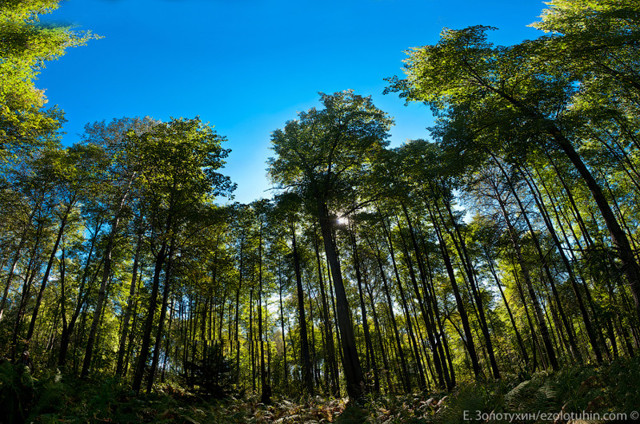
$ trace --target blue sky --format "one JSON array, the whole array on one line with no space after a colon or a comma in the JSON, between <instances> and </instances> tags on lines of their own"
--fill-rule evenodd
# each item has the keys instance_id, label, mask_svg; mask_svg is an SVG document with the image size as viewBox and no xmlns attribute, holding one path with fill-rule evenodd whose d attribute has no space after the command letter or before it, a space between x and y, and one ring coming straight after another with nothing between
<instances>
[{"instance_id":1,"label":"blue sky","mask_svg":"<svg viewBox=\"0 0 640 424\"><path fill-rule=\"evenodd\" d=\"M416 104L408 106L394 94L382 96L386 77L402 73L403 51L415 46L436 43L443 27L456 29L478 24L496 26L500 30L492 34L492 41L501 44L510 44L539 36L539 32L526 26L536 20L545 6L541 0L421 0L317 0L313 1L237 0L65 0L55 13L43 17L43 21L76 25L79 30L88 29L105 38L71 50L57 61L48 63L36 85L45 89L50 105L58 104L66 113L64 144L76 143L86 123L128 116L148 116L163 120L173 117L199 117L214 125L218 133L227 137L226 147L233 149L224 172L238 184L234 199L245 203L269 195L265 167L270 154L270 133L296 117L296 113L318 105L318 92L330 93L347 89L373 97L374 104L395 118L396 123L391 132L391 145L398 145L408 139L427 138L432 120L427 106Z\"/></svg>"}]
</instances>

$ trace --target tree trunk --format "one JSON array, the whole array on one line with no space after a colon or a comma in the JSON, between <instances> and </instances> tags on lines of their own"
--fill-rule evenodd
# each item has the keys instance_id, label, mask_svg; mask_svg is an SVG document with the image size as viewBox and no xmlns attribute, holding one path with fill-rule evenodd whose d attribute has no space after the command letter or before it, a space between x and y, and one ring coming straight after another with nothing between
<instances>
[{"instance_id":1,"label":"tree trunk","mask_svg":"<svg viewBox=\"0 0 640 424\"><path fill-rule=\"evenodd\" d=\"M26 338L26 342L29 343L33 334L36 320L44 291L48 282L49 277L58 248L60 242L65 229L70 212L75 202L70 200L61 219L60 225L47 265L37 297Z\"/></svg>"},{"instance_id":2,"label":"tree trunk","mask_svg":"<svg viewBox=\"0 0 640 424\"><path fill-rule=\"evenodd\" d=\"M140 232L137 240L132 271L132 276L130 284L130 289L122 325L122 331L120 339L118 353L116 371L115 375L118 377L122 377L123 363L129 324L132 312L134 299L136 291L136 287L142 240L142 233Z\"/></svg>"},{"instance_id":3,"label":"tree trunk","mask_svg":"<svg viewBox=\"0 0 640 424\"><path fill-rule=\"evenodd\" d=\"M70 319L67 327L62 329L61 340L58 361L58 366L62 368L65 366L69 343L70 343L74 328L83 306L87 295L88 289L86 292L85 290L87 279L89 275L89 268L100 228L103 221L100 217L96 222L95 230L91 240L89 252L85 264L82 277L78 291L76 306ZM95 279L102 263L101 261L96 272Z\"/></svg>"},{"instance_id":4,"label":"tree trunk","mask_svg":"<svg viewBox=\"0 0 640 424\"><path fill-rule=\"evenodd\" d=\"M601 213L611 237L613 245L617 248L617 252L622 263L622 270L626 274L628 281L634 300L636 310L636 314L640 317L640 269L626 234L620 225L605 196L600 186L571 144L561 133L557 128L553 127L552 134L569 159L574 165L587 185Z\"/></svg>"},{"instance_id":5,"label":"tree trunk","mask_svg":"<svg viewBox=\"0 0 640 424\"><path fill-rule=\"evenodd\" d=\"M405 318L407 330L413 351L413 354L418 371L418 385L421 390L426 390L426 381L423 368L420 357L418 347L416 342L410 315L404 290L397 266L394 249L391 236L390 231L385 222L385 220L379 212L381 220L382 227L388 242L388 248L400 296L401 305Z\"/></svg>"},{"instance_id":6,"label":"tree trunk","mask_svg":"<svg viewBox=\"0 0 640 424\"><path fill-rule=\"evenodd\" d=\"M387 300L387 305L389 312L389 317L391 321L393 332L401 368L401 379L406 393L410 393L412 389L411 382L406 359L402 345L393 308L393 302L391 298L386 275L382 261L380 251L377 246L375 246L376 252L376 256L383 285L383 289Z\"/></svg>"},{"instance_id":7,"label":"tree trunk","mask_svg":"<svg viewBox=\"0 0 640 424\"><path fill-rule=\"evenodd\" d=\"M540 327L540 331L550 364L554 370L558 370L559 367L551 340L549 331L544 318L541 306L533 287L528 267L522 254L518 234L512 224L497 186L492 182L493 189L501 211L506 223L511 242L515 252L517 260L520 266L538 322Z\"/></svg>"},{"instance_id":8,"label":"tree trunk","mask_svg":"<svg viewBox=\"0 0 640 424\"><path fill-rule=\"evenodd\" d=\"M364 299L362 285L362 274L360 268L355 228L352 228L350 232L353 252L353 259L356 275L356 279L358 286L358 290L365 342L367 353L367 368L373 372L374 382L374 392L379 394L380 386L376 358L371 339L366 309Z\"/></svg>"},{"instance_id":9,"label":"tree trunk","mask_svg":"<svg viewBox=\"0 0 640 424\"><path fill-rule=\"evenodd\" d=\"M294 267L296 282L299 321L300 331L301 353L301 364L303 380L307 394L313 396L313 383L308 341L307 327L304 306L304 298L299 253L297 247L295 230L295 226L292 222L290 226L291 232Z\"/></svg>"},{"instance_id":10,"label":"tree trunk","mask_svg":"<svg viewBox=\"0 0 640 424\"><path fill-rule=\"evenodd\" d=\"M3 317L7 299L8 295L21 253L25 243L28 233L29 228L33 220L34 214L35 216L36 209L34 208L25 224L25 227L20 237L20 240L17 247L16 247L14 256L11 262L10 270L6 280L5 287L0 304L0 322Z\"/></svg>"},{"instance_id":11,"label":"tree trunk","mask_svg":"<svg viewBox=\"0 0 640 424\"><path fill-rule=\"evenodd\" d=\"M434 302L429 301L431 297L427 288L427 279L425 267L407 207L402 203L403 212L408 226L409 232L418 266L418 270L424 293L425 302L424 303L411 265L409 252L407 250L406 254L411 281L414 287L414 293L419 304L427 332L427 336L431 347L435 367L438 378L438 383L440 387L447 387L450 391L453 387L450 381L446 367L442 344L438 342L437 329L434 323L435 319L427 308L428 305L433 303L435 305L430 309L435 310L437 307Z\"/></svg>"},{"instance_id":12,"label":"tree trunk","mask_svg":"<svg viewBox=\"0 0 640 424\"><path fill-rule=\"evenodd\" d=\"M318 273L318 284L320 288L320 292L322 305L321 312L325 333L325 342L328 360L325 363L325 369L327 371L325 378L329 382L328 386L331 386L331 393L336 394L338 390L338 371L335 359L335 348L331 321L325 287L324 283L323 272L316 232L314 227L314 246L316 258L316 262Z\"/></svg>"},{"instance_id":13,"label":"tree trunk","mask_svg":"<svg viewBox=\"0 0 640 424\"><path fill-rule=\"evenodd\" d=\"M171 273L173 262L175 240L172 238L166 262L166 266L164 280L164 285L162 301L157 331L155 341L151 367L149 371L147 382L147 393L150 393L152 389L158 364L166 314L168 304L168 300L171 289Z\"/></svg>"},{"instance_id":14,"label":"tree trunk","mask_svg":"<svg viewBox=\"0 0 640 424\"><path fill-rule=\"evenodd\" d=\"M353 327L349 311L349 306L343 282L338 256L332 234L332 223L326 205L323 201L318 201L319 213L319 219L325 250L330 267L336 299L337 318L340 331L343 354L343 367L345 374L347 389L348 394L351 400L360 401L364 393L364 384L362 372L357 350Z\"/></svg>"},{"instance_id":15,"label":"tree trunk","mask_svg":"<svg viewBox=\"0 0 640 424\"><path fill-rule=\"evenodd\" d=\"M452 288L458 311L462 322L464 333L464 343L466 347L472 364L472 368L476 379L480 378L482 374L478 359L466 309L459 291L449 253L446 245L441 233L440 227L430 208L428 210L437 236L442 256Z\"/></svg>"},{"instance_id":16,"label":"tree trunk","mask_svg":"<svg viewBox=\"0 0 640 424\"><path fill-rule=\"evenodd\" d=\"M264 339L263 328L263 308L262 304L263 282L263 232L263 223L261 223L259 238L258 255L259 265L258 274L259 285L258 298L258 339L260 350L260 366L261 388L261 402L268 405L271 401L271 387L268 380L265 365Z\"/></svg>"},{"instance_id":17,"label":"tree trunk","mask_svg":"<svg viewBox=\"0 0 640 424\"><path fill-rule=\"evenodd\" d=\"M138 358L132 385L132 389L138 394L140 390L149 353L154 318L157 306L157 300L159 288L161 271L165 261L166 257L167 241L164 239L156 257L154 269L154 274L152 282L152 289L149 301L149 305L143 331L142 341L138 356Z\"/></svg>"},{"instance_id":18,"label":"tree trunk","mask_svg":"<svg viewBox=\"0 0 640 424\"><path fill-rule=\"evenodd\" d=\"M467 275L470 288L477 307L477 311L481 329L484 338L492 372L495 379L500 379L500 374L487 322L484 306L477 285L475 271L464 240L452 211L450 202L443 200L443 202L449 218L454 229L453 233L447 229L447 231L452 239L457 250L464 270ZM439 208L438 213L446 229L446 224Z\"/></svg>"}]
</instances>

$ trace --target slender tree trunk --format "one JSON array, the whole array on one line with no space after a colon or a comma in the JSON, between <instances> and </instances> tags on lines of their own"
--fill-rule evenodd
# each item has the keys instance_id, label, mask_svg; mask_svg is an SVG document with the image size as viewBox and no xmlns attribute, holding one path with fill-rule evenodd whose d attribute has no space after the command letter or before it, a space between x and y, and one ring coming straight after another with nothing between
<instances>
[{"instance_id":1,"label":"slender tree trunk","mask_svg":"<svg viewBox=\"0 0 640 424\"><path fill-rule=\"evenodd\" d=\"M356 274L356 279L358 286L358 291L363 325L363 329L367 354L367 369L373 371L374 383L374 392L379 394L380 387L375 353L372 345L366 309L364 299L362 285L362 274L360 268L360 261L359 261L355 227L350 230L354 266Z\"/></svg>"},{"instance_id":2,"label":"slender tree trunk","mask_svg":"<svg viewBox=\"0 0 640 424\"><path fill-rule=\"evenodd\" d=\"M391 297L385 272L381 257L381 253L377 246L375 246L376 252L376 257L379 267L379 269L383 284L383 288L387 301L387 305L389 312L389 317L391 322L399 360L401 368L401 380L406 393L410 393L412 389L411 382L406 359L402 345L393 308L393 302Z\"/></svg>"},{"instance_id":3,"label":"slender tree trunk","mask_svg":"<svg viewBox=\"0 0 640 424\"><path fill-rule=\"evenodd\" d=\"M436 334L437 332L433 317L427 307L431 303L429 293L427 289L427 282L426 271L419 246L417 242L410 216L406 206L402 204L403 212L408 226L409 232L418 266L418 270L423 289L426 302L424 303L414 274L408 249L406 249L405 255L407 259L410 276L414 289L414 293L419 304L425 325L434 361L434 365L438 376L438 383L440 387L453 388L449 381L448 372L445 380L446 366L444 363L444 354L442 351L442 345L436 342L437 338Z\"/></svg>"},{"instance_id":4,"label":"slender tree trunk","mask_svg":"<svg viewBox=\"0 0 640 424\"><path fill-rule=\"evenodd\" d=\"M426 388L426 380L418 349L408 308L407 301L397 265L392 241L390 231L385 222L384 218L380 215L383 230L386 235L391 260L400 296L401 304L405 318L407 330L413 351L413 354L418 371L418 384L420 389L423 390Z\"/></svg>"},{"instance_id":5,"label":"slender tree trunk","mask_svg":"<svg viewBox=\"0 0 640 424\"><path fill-rule=\"evenodd\" d=\"M152 389L158 364L166 314L168 304L168 300L171 289L171 274L174 258L175 240L172 238L166 262L166 266L164 280L164 285L162 301L158 325L155 341L151 367L149 371L146 390L149 394ZM202 355L206 355L206 340L205 342L205 350Z\"/></svg>"},{"instance_id":6,"label":"slender tree trunk","mask_svg":"<svg viewBox=\"0 0 640 424\"><path fill-rule=\"evenodd\" d=\"M542 201L541 194L531 180L531 176L527 170L519 169L523 175L524 179L532 193L537 206L542 216L546 226L551 236L563 262L565 268L568 274L572 289L576 298L587 333L598 363L602 363L602 357L599 344L598 344L595 332L583 301L573 269L566 255L552 223L547 210Z\"/></svg>"},{"instance_id":7,"label":"slender tree trunk","mask_svg":"<svg viewBox=\"0 0 640 424\"><path fill-rule=\"evenodd\" d=\"M622 268L627 277L629 286L631 290L635 305L636 313L640 318L640 266L639 266L626 234L620 225L600 186L595 179L574 148L570 141L566 139L559 129L553 126L550 131L555 140L576 168L586 184L591 193L596 204L601 213L611 237L612 243L616 247L618 255L622 263Z\"/></svg>"},{"instance_id":8,"label":"slender tree trunk","mask_svg":"<svg viewBox=\"0 0 640 424\"><path fill-rule=\"evenodd\" d=\"M453 241L459 256L468 280L472 295L477 306L477 313L482 333L485 343L493 375L495 379L500 379L500 374L487 322L484 305L477 286L475 270L467 249L466 244L452 211L450 202L443 199L443 203L453 228L453 232L448 229L444 218L439 208L437 210L441 220L447 231Z\"/></svg>"},{"instance_id":9,"label":"slender tree trunk","mask_svg":"<svg viewBox=\"0 0 640 424\"><path fill-rule=\"evenodd\" d=\"M268 380L265 365L264 338L263 327L263 308L262 304L263 294L263 238L263 224L261 221L258 250L258 278L259 282L258 301L258 339L260 350L260 365L261 387L261 402L268 405L271 401L271 387Z\"/></svg>"},{"instance_id":10,"label":"slender tree trunk","mask_svg":"<svg viewBox=\"0 0 640 424\"><path fill-rule=\"evenodd\" d=\"M383 364L383 368L382 372L385 378L387 385L387 393L392 393L396 391L391 379L389 363L387 355L387 350L384 348L382 330L379 321L374 300L373 291L365 278L364 282L365 288L368 294L374 323L374 327L378 343Z\"/></svg>"},{"instance_id":11,"label":"slender tree trunk","mask_svg":"<svg viewBox=\"0 0 640 424\"><path fill-rule=\"evenodd\" d=\"M343 367L345 374L347 389L348 394L351 400L360 401L364 393L364 384L362 371L356 345L352 322L349 312L349 306L345 290L341 271L337 253L332 235L331 220L327 209L327 205L322 201L318 201L319 218L325 250L330 267L336 299L337 316L341 339L343 354Z\"/></svg>"},{"instance_id":12,"label":"slender tree trunk","mask_svg":"<svg viewBox=\"0 0 640 424\"><path fill-rule=\"evenodd\" d=\"M504 91L495 87L489 82L480 80L480 83L511 104L529 118L536 120L563 152L576 169L589 190L604 220L614 246L622 263L622 268L627 277L628 282L634 300L636 315L640 318L640 267L637 262L632 248L626 234L620 225L601 187L572 144L559 127L551 120L547 118L538 111L521 102Z\"/></svg>"},{"instance_id":13,"label":"slender tree trunk","mask_svg":"<svg viewBox=\"0 0 640 424\"><path fill-rule=\"evenodd\" d=\"M31 225L37 209L34 208L25 224L25 227L20 237L20 240L17 247L15 248L15 252L12 260L11 261L10 271L5 284L5 288L0 303L0 321L1 323L4 313L5 309L9 291L11 287L12 282L21 254L23 248L28 234L29 228Z\"/></svg>"},{"instance_id":14,"label":"slender tree trunk","mask_svg":"<svg viewBox=\"0 0 640 424\"><path fill-rule=\"evenodd\" d=\"M251 287L250 294L249 309L250 307L249 316L249 337L250 343L249 347L250 353L251 370L252 382L252 392L255 393L256 391L256 381L255 350L253 323L254 319L253 314L253 297L254 289L255 288Z\"/></svg>"},{"instance_id":15,"label":"slender tree trunk","mask_svg":"<svg viewBox=\"0 0 640 424\"><path fill-rule=\"evenodd\" d=\"M318 284L320 288L322 307L321 309L325 332L325 340L328 359L325 363L325 368L328 372L326 378L330 383L332 394L336 394L338 390L338 369L335 360L335 347L334 343L333 332L326 293L323 275L323 271L315 228L314 229L314 245L318 274Z\"/></svg>"},{"instance_id":16,"label":"slender tree trunk","mask_svg":"<svg viewBox=\"0 0 640 424\"><path fill-rule=\"evenodd\" d=\"M292 222L290 226L292 241L293 259L296 282L298 309L300 333L301 353L301 364L303 380L306 392L312 396L314 391L308 341L307 326L304 306L304 296L302 282L302 278L299 254L297 247L295 226Z\"/></svg>"},{"instance_id":17,"label":"slender tree trunk","mask_svg":"<svg viewBox=\"0 0 640 424\"><path fill-rule=\"evenodd\" d=\"M559 366L556 358L555 351L552 344L548 327L545 322L541 306L534 290L530 275L528 266L527 266L522 253L518 235L515 228L513 226L498 188L493 181L491 183L502 214L506 224L510 238L513 247L524 278L535 313L540 327L540 331L550 364L554 370L558 370Z\"/></svg>"},{"instance_id":18,"label":"slender tree trunk","mask_svg":"<svg viewBox=\"0 0 640 424\"><path fill-rule=\"evenodd\" d=\"M123 362L122 376L126 377L130 363L130 359L133 349L134 339L136 334L136 330L138 322L138 316L137 312L140 301L135 298L132 309L133 320L131 326L131 330L129 331L128 340L126 344L125 355ZM140 293L142 282L142 274L140 273L137 280L137 287L136 292ZM186 343L185 348L186 350Z\"/></svg>"},{"instance_id":19,"label":"slender tree trunk","mask_svg":"<svg viewBox=\"0 0 640 424\"><path fill-rule=\"evenodd\" d=\"M60 242L66 226L68 218L75 201L71 200L68 204L62 216L59 228L49 259L36 300L29 327L26 338L27 344L31 340L34 330L37 317L43 294L48 282L49 277L58 248Z\"/></svg>"},{"instance_id":20,"label":"slender tree trunk","mask_svg":"<svg viewBox=\"0 0 640 424\"><path fill-rule=\"evenodd\" d=\"M453 291L454 296L464 331L464 340L471 362L473 371L476 379L480 379L482 372L478 360L477 354L465 305L464 305L455 276L448 249L442 236L440 228L434 215L430 208L428 210L437 236L442 256Z\"/></svg>"},{"instance_id":21,"label":"slender tree trunk","mask_svg":"<svg viewBox=\"0 0 640 424\"><path fill-rule=\"evenodd\" d=\"M171 337L166 337L165 350L165 355L163 356L163 360L161 376L161 383L165 383L165 377L167 366L168 358L170 357ZM175 308L175 303L173 298L169 307L169 319L167 331L170 335L172 330L173 319ZM175 357L178 358L177 351L177 347L175 350Z\"/></svg>"},{"instance_id":22,"label":"slender tree trunk","mask_svg":"<svg viewBox=\"0 0 640 424\"><path fill-rule=\"evenodd\" d=\"M149 353L154 318L157 306L157 300L159 289L161 272L166 258L167 240L164 239L156 257L154 269L154 274L152 282L152 289L149 301L149 305L143 331L141 346L138 354L138 358L132 385L133 390L138 394L140 390Z\"/></svg>"},{"instance_id":23,"label":"slender tree trunk","mask_svg":"<svg viewBox=\"0 0 640 424\"><path fill-rule=\"evenodd\" d=\"M281 265L282 267L281 258L279 258L278 267L279 293L279 302L280 328L282 337L283 355L283 388L286 393L288 391L289 383L288 379L289 375L288 365L287 360L287 345L285 335L284 306L283 308L283 284L282 273Z\"/></svg>"},{"instance_id":24,"label":"slender tree trunk","mask_svg":"<svg viewBox=\"0 0 640 424\"><path fill-rule=\"evenodd\" d=\"M313 381L314 387L318 386L321 380L320 372L317 366L316 345L315 337L314 318L314 313L311 284L307 280L307 288L309 303L309 308L310 338L310 351L312 370ZM295 348L291 350L295 352Z\"/></svg>"},{"instance_id":25,"label":"slender tree trunk","mask_svg":"<svg viewBox=\"0 0 640 424\"><path fill-rule=\"evenodd\" d=\"M90 329L81 373L81 377L84 378L88 376L91 365L94 344L98 330L98 326L103 310L106 299L106 289L111 276L112 262L112 253L114 246L115 238L118 229L119 217L116 215L112 223L104 255L104 264L102 277L97 300L96 308Z\"/></svg>"},{"instance_id":26,"label":"slender tree trunk","mask_svg":"<svg viewBox=\"0 0 640 424\"><path fill-rule=\"evenodd\" d=\"M61 336L60 349L58 359L58 366L62 368L65 366L69 343L70 343L74 328L86 299L88 290L85 290L87 280L89 276L90 266L100 228L103 221L101 217L96 220L95 230L91 239L90 246L83 272L78 292L75 309L70 319L67 327L63 329ZM103 262L101 260L97 268L98 268L94 277L97 278L97 274Z\"/></svg>"},{"instance_id":27,"label":"slender tree trunk","mask_svg":"<svg viewBox=\"0 0 640 424\"><path fill-rule=\"evenodd\" d=\"M235 371L235 375L236 385L239 385L240 379L240 348L241 348L239 340L239 324L240 302L240 294L243 284L243 278L244 242L244 235L242 235L240 240L239 263L239 279L236 294L235 305L236 303L235 314L235 334L236 356L235 363L236 361Z\"/></svg>"},{"instance_id":28,"label":"slender tree trunk","mask_svg":"<svg viewBox=\"0 0 640 424\"><path fill-rule=\"evenodd\" d=\"M131 317L136 289L138 271L142 241L142 233L140 232L137 240L132 272L132 276L130 284L130 289L122 325L122 331L120 339L118 353L116 371L115 375L118 377L122 377L124 355L129 326L129 322Z\"/></svg>"},{"instance_id":29,"label":"slender tree trunk","mask_svg":"<svg viewBox=\"0 0 640 424\"><path fill-rule=\"evenodd\" d=\"M516 338L517 343L519 347L524 361L527 366L529 362L529 358L520 333L518 330L513 314L503 290L501 284L494 267L493 262L489 255L489 253L485 251L486 260L489 267L490 272L494 279L498 288L508 313L510 322L514 331Z\"/></svg>"},{"instance_id":30,"label":"slender tree trunk","mask_svg":"<svg viewBox=\"0 0 640 424\"><path fill-rule=\"evenodd\" d=\"M68 324L66 316L66 296L65 289L66 279L66 265L65 252L64 241L63 244L59 267L59 275L60 297L60 313L62 320L62 330L63 334L66 331ZM54 361L51 362L55 363Z\"/></svg>"}]
</instances>

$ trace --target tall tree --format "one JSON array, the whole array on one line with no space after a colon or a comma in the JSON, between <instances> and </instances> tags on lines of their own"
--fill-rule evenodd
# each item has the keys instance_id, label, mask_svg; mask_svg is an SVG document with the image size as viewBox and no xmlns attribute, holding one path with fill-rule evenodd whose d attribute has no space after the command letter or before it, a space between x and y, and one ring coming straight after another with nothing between
<instances>
[{"instance_id":1,"label":"tall tree","mask_svg":"<svg viewBox=\"0 0 640 424\"><path fill-rule=\"evenodd\" d=\"M152 243L155 259L152 287L132 389L139 391L147 364L162 272L169 255L169 247L181 231L188 220L196 218L203 205L212 200L214 196L228 193L234 188L229 179L216 171L222 166L229 151L220 147L224 138L217 135L210 126L201 122L199 118L189 119L180 118L157 124L149 131L141 134L129 133L131 147L140 161L141 207L149 221L149 225L154 236Z\"/></svg>"},{"instance_id":2,"label":"tall tree","mask_svg":"<svg viewBox=\"0 0 640 424\"><path fill-rule=\"evenodd\" d=\"M469 157L500 149L513 161L525 160L530 153L541 148L550 148L562 151L573 165L589 191L605 223L634 297L637 312L640 316L640 269L628 237L620 223L601 185L577 148L579 130L586 124L585 117L574 114L570 105L580 100L586 82L548 59L545 53L547 46L546 39L527 41L510 47L494 46L488 41L486 33L489 27L476 26L460 30L445 30L437 44L413 50L406 62L405 71L408 77L404 80L392 79L392 87L409 100L428 102L440 118L435 134L446 144ZM589 7L580 9L585 13L592 13Z\"/></svg>"},{"instance_id":3,"label":"tall tree","mask_svg":"<svg viewBox=\"0 0 640 424\"><path fill-rule=\"evenodd\" d=\"M347 390L351 399L358 400L363 396L363 377L346 293L333 228L341 208L354 208L364 200L355 196L356 187L362 187L367 172L378 153L387 145L388 131L393 121L383 112L374 106L371 99L356 95L349 90L331 95L321 94L321 99L324 109L318 110L314 108L299 114L297 120L287 122L284 128L274 131L272 138L272 148L276 156L269 159L269 174L281 189L297 191L315 215L320 227L335 292L337 316L343 353L343 366L347 383Z\"/></svg>"}]
</instances>

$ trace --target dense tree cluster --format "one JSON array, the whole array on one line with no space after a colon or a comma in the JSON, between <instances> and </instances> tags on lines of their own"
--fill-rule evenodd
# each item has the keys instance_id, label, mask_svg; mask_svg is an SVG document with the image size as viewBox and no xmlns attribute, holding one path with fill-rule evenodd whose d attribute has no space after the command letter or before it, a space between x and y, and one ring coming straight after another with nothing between
<instances>
[{"instance_id":1,"label":"dense tree cluster","mask_svg":"<svg viewBox=\"0 0 640 424\"><path fill-rule=\"evenodd\" d=\"M495 379L578 363L601 363L637 354L640 344L640 268L638 260L640 209L640 6L632 0L552 0L537 26L547 35L512 46L496 46L488 41L490 27L444 30L439 43L409 51L403 78L391 78L389 90L410 101L427 102L437 119L432 141L412 140L394 149L387 146L392 119L366 98L349 91L320 95L321 108L303 112L271 134L273 154L267 169L278 193L273 199L223 206L216 200L233 192L234 184L220 172L228 153L222 137L199 119L126 118L88 124L81 143L64 147L58 137L59 113L43 110L42 94L30 82L43 61L61 55L66 47L83 43L90 36L36 25L37 13L58 6L55 1L4 1L0 29L1 48L0 129L3 171L0 183L0 355L35 370L57 369L84 377L115 374L137 391L152 391L157 384L184 384L217 396L229 390L259 393L266 404L274 394L289 396L321 394L361 399L365 393L404 393L437 388L450 389L461 381Z\"/></svg>"}]
</instances>

